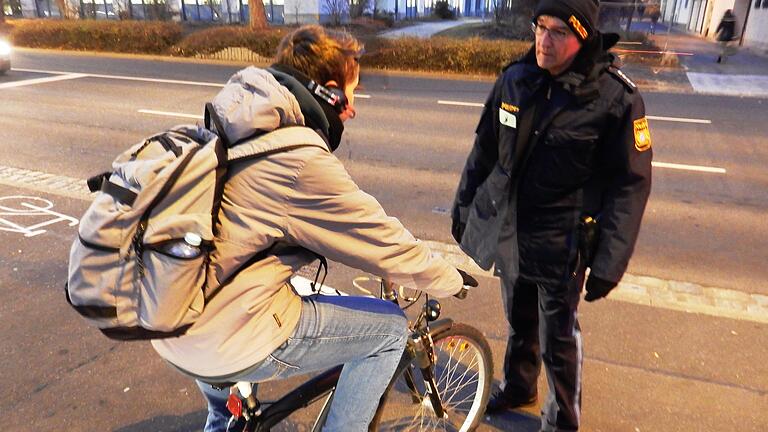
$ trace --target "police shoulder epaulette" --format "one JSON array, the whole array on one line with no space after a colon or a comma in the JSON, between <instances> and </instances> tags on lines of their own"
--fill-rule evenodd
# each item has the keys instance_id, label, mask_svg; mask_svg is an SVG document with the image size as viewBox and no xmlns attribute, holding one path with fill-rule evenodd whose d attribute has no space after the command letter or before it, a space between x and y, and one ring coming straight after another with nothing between
<instances>
[{"instance_id":1,"label":"police shoulder epaulette","mask_svg":"<svg viewBox=\"0 0 768 432\"><path fill-rule=\"evenodd\" d=\"M630 93L632 93L637 90L637 85L625 74L617 66L612 65L608 67L608 71L611 75L615 77L626 86Z\"/></svg>"}]
</instances>

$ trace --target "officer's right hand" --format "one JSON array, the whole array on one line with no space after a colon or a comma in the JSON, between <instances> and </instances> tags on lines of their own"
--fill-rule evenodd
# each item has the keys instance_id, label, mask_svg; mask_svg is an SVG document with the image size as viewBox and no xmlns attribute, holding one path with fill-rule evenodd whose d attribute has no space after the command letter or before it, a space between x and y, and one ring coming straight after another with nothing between
<instances>
[{"instance_id":1,"label":"officer's right hand","mask_svg":"<svg viewBox=\"0 0 768 432\"><path fill-rule=\"evenodd\" d=\"M466 298L469 288L473 288L478 286L478 282L475 278L464 271L457 268L458 273L462 276L462 287L454 296L460 299Z\"/></svg>"}]
</instances>

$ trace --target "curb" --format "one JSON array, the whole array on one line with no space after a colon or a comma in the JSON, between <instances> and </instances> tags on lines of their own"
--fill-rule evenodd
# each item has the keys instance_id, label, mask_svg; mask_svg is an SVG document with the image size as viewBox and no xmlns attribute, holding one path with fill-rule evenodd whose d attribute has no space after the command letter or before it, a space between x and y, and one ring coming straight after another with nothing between
<instances>
[{"instance_id":1,"label":"curb","mask_svg":"<svg viewBox=\"0 0 768 432\"><path fill-rule=\"evenodd\" d=\"M768 324L768 296L766 295L700 285L688 282L661 279L648 276L635 275L627 273L607 299L672 310ZM441 256L451 264L478 276L495 277L491 271L482 270L456 245L432 241L423 241L435 254Z\"/></svg>"}]
</instances>

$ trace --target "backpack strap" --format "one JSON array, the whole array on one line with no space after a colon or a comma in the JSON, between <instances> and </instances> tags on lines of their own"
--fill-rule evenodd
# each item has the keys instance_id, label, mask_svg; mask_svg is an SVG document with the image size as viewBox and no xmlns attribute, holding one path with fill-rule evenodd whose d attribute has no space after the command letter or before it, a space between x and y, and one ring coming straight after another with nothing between
<instances>
[{"instance_id":1,"label":"backpack strap","mask_svg":"<svg viewBox=\"0 0 768 432\"><path fill-rule=\"evenodd\" d=\"M225 130L219 117L216 113L212 103L208 102L205 106L204 120L205 128L213 131L217 134L224 145L224 148L229 148L231 144L229 140L226 135ZM215 127L215 130L211 128L211 121Z\"/></svg>"},{"instance_id":2,"label":"backpack strap","mask_svg":"<svg viewBox=\"0 0 768 432\"><path fill-rule=\"evenodd\" d=\"M328 145L322 137L317 132L310 128L296 125L280 128L247 141L237 144L228 150L228 160L230 163L259 157L274 153L285 151L300 147L311 146L318 147L330 152Z\"/></svg>"}]
</instances>

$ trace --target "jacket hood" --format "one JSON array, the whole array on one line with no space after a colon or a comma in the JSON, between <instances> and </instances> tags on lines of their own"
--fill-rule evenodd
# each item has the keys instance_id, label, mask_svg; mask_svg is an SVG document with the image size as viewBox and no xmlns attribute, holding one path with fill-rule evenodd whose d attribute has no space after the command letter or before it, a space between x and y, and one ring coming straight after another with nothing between
<instances>
[{"instance_id":1,"label":"jacket hood","mask_svg":"<svg viewBox=\"0 0 768 432\"><path fill-rule=\"evenodd\" d=\"M230 78L224 87L214 98L212 103L217 115L221 119L224 132L232 144L260 133L269 132L284 126L297 125L305 125L305 119L296 97L285 87L280 84L269 71L251 66L238 72Z\"/></svg>"}]
</instances>

